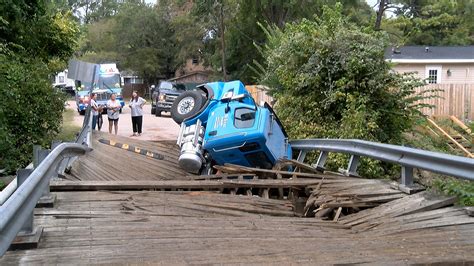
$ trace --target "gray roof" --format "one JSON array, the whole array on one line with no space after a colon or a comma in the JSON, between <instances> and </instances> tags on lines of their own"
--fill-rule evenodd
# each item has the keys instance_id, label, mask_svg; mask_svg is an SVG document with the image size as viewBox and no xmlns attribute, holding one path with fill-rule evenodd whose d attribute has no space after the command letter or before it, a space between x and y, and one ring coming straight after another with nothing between
<instances>
[{"instance_id":1,"label":"gray roof","mask_svg":"<svg viewBox=\"0 0 474 266\"><path fill-rule=\"evenodd\" d=\"M401 59L420 60L459 60L474 59L474 46L403 46L398 48L392 47L388 47L385 51L385 58L393 60Z\"/></svg>"}]
</instances>

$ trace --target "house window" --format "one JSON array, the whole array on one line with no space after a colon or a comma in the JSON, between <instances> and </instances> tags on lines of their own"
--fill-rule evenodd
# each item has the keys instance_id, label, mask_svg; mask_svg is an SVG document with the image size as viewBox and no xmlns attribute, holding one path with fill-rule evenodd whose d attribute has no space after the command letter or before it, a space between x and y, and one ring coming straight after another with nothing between
<instances>
[{"instance_id":1,"label":"house window","mask_svg":"<svg viewBox=\"0 0 474 266\"><path fill-rule=\"evenodd\" d=\"M197 58L192 58L192 63L193 65L197 65L199 63Z\"/></svg>"},{"instance_id":2,"label":"house window","mask_svg":"<svg viewBox=\"0 0 474 266\"><path fill-rule=\"evenodd\" d=\"M441 66L427 66L426 69L426 77L427 83L432 84L436 84L441 83L441 76L442 70Z\"/></svg>"},{"instance_id":3,"label":"house window","mask_svg":"<svg viewBox=\"0 0 474 266\"><path fill-rule=\"evenodd\" d=\"M58 80L59 82L57 83L65 83L65 77L60 75L58 78Z\"/></svg>"}]
</instances>

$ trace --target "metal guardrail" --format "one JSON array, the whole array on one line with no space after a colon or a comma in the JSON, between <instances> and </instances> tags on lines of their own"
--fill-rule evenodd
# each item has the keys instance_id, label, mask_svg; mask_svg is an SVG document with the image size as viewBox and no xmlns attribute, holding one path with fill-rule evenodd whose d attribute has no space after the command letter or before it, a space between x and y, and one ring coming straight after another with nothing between
<instances>
[{"instance_id":1,"label":"metal guardrail","mask_svg":"<svg viewBox=\"0 0 474 266\"><path fill-rule=\"evenodd\" d=\"M0 255L3 255L22 228L32 230L32 219L33 211L44 190L48 187L51 177L57 174L57 167L64 158L85 154L88 149L86 146L74 143L63 143L56 147L28 177L24 182L21 182L16 190L0 208L1 217L0 218Z\"/></svg>"},{"instance_id":2,"label":"metal guardrail","mask_svg":"<svg viewBox=\"0 0 474 266\"><path fill-rule=\"evenodd\" d=\"M49 190L49 183L52 178L64 173L66 169L70 167L74 160L78 155L82 155L91 149L91 140L92 128L91 109L89 105L86 111L82 128L76 139L75 143L53 143L52 150L43 150L37 146L34 150L34 169L22 169L17 172L17 176L12 183L11 188L4 192L0 198L4 198L4 202L0 206L0 256L3 256L10 246L16 236L32 237L36 235L37 231L33 226L33 217L34 208L41 199L51 197Z\"/></svg>"},{"instance_id":3,"label":"metal guardrail","mask_svg":"<svg viewBox=\"0 0 474 266\"><path fill-rule=\"evenodd\" d=\"M90 131L92 121L91 120L91 111L89 107L86 111L82 128L80 132L76 138L75 143L82 144L86 145L91 148L91 129ZM0 206L4 204L6 201L13 193L17 188L18 185L17 178L14 178L0 193ZM76 157L68 158L63 160L58 168L58 174L63 175L66 170L70 168ZM25 168L28 169L33 169L33 162ZM34 157L37 157L36 151L34 151Z\"/></svg>"},{"instance_id":4,"label":"metal guardrail","mask_svg":"<svg viewBox=\"0 0 474 266\"><path fill-rule=\"evenodd\" d=\"M348 167L345 171L345 175L357 175L356 171L359 161L359 157L367 157L386 162L395 163L402 166L402 176L401 183L405 186L411 186L413 183L413 169L417 168L444 175L470 180L474 180L474 159L463 157L428 151L402 146L378 143L353 139L309 139L305 140L296 140L290 141L292 148L300 151L298 158L299 161L303 162L307 152L315 150L321 152L315 166L320 169L323 169L329 152L343 153L352 155Z\"/></svg>"}]
</instances>

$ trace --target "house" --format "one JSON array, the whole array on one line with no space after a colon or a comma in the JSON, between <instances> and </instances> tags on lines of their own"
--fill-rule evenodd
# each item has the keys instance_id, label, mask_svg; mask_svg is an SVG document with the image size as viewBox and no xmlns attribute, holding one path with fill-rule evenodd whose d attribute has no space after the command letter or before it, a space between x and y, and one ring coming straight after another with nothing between
<instances>
[{"instance_id":1,"label":"house","mask_svg":"<svg viewBox=\"0 0 474 266\"><path fill-rule=\"evenodd\" d=\"M52 79L53 86L58 87L60 86L65 87L70 87L74 88L75 84L74 80L67 78L68 72L67 68L66 70L60 72L55 75L53 81Z\"/></svg>"},{"instance_id":2,"label":"house","mask_svg":"<svg viewBox=\"0 0 474 266\"><path fill-rule=\"evenodd\" d=\"M385 52L385 57L387 61L394 63L393 69L400 73L411 72L415 72L418 77L427 80L427 83L434 84L474 84L474 46L403 46L388 48Z\"/></svg>"},{"instance_id":3,"label":"house","mask_svg":"<svg viewBox=\"0 0 474 266\"><path fill-rule=\"evenodd\" d=\"M211 72L210 69L205 67L196 57L192 59L188 59L184 65L175 72L175 78L169 79L171 81L182 83L205 83L209 81L209 77Z\"/></svg>"},{"instance_id":4,"label":"house","mask_svg":"<svg viewBox=\"0 0 474 266\"><path fill-rule=\"evenodd\" d=\"M140 78L136 73L132 71L125 70L120 72L122 80L123 88L122 86L122 91L123 97L127 98L131 97L133 91L137 91L140 95L146 98L149 97L149 93L150 93L148 88L144 82L143 78Z\"/></svg>"}]
</instances>

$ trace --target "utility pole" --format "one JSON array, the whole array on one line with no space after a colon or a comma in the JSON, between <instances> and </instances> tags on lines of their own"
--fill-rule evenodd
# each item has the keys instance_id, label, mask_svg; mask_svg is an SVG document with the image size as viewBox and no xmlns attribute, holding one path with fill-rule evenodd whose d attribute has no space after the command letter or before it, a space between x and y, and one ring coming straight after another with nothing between
<instances>
[{"instance_id":1,"label":"utility pole","mask_svg":"<svg viewBox=\"0 0 474 266\"><path fill-rule=\"evenodd\" d=\"M226 65L226 53L225 38L225 34L224 15L224 6L223 8L224 3L222 2L225 0L221 0L220 3L220 20L221 38L221 42L222 58L222 62L223 80L226 81L227 81Z\"/></svg>"}]
</instances>

